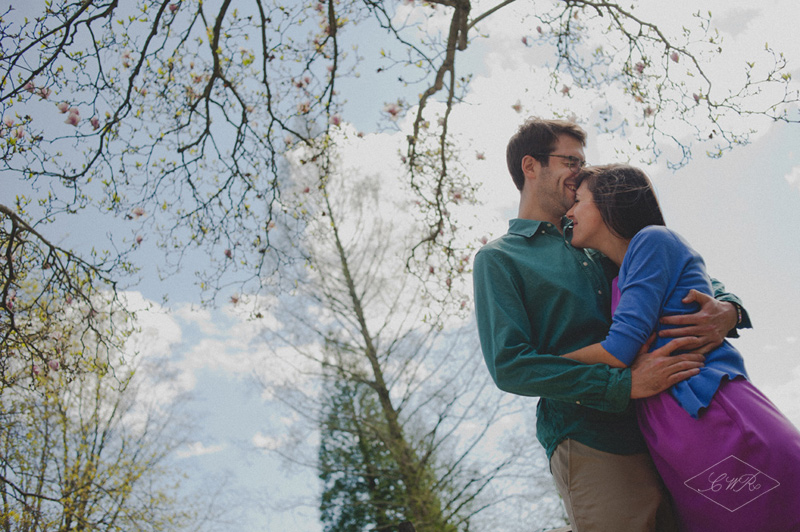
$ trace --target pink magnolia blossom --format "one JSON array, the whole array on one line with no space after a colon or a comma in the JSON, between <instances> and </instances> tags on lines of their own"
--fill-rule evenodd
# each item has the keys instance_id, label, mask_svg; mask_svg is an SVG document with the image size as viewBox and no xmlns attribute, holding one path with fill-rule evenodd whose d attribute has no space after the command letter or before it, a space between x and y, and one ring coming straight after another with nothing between
<instances>
[{"instance_id":1,"label":"pink magnolia blossom","mask_svg":"<svg viewBox=\"0 0 800 532\"><path fill-rule=\"evenodd\" d=\"M137 207L132 210L132 214L134 218L138 219L139 218L145 214L145 210L141 207Z\"/></svg>"},{"instance_id":2,"label":"pink magnolia blossom","mask_svg":"<svg viewBox=\"0 0 800 532\"><path fill-rule=\"evenodd\" d=\"M47 100L51 94L51 90L48 88L44 87L37 90L37 94L43 99Z\"/></svg>"},{"instance_id":3,"label":"pink magnolia blossom","mask_svg":"<svg viewBox=\"0 0 800 532\"><path fill-rule=\"evenodd\" d=\"M634 67L637 73L642 74L645 68L645 64L642 62L637 62Z\"/></svg>"},{"instance_id":4,"label":"pink magnolia blossom","mask_svg":"<svg viewBox=\"0 0 800 532\"><path fill-rule=\"evenodd\" d=\"M511 106L513 110L519 113L522 111L522 105L520 101L518 99L517 102Z\"/></svg>"},{"instance_id":5,"label":"pink magnolia blossom","mask_svg":"<svg viewBox=\"0 0 800 532\"><path fill-rule=\"evenodd\" d=\"M66 303L70 306L73 300L73 299L71 295L67 295L67 297L65 299Z\"/></svg>"},{"instance_id":6,"label":"pink magnolia blossom","mask_svg":"<svg viewBox=\"0 0 800 532\"><path fill-rule=\"evenodd\" d=\"M484 245L488 243L488 237L486 236L482 236L480 240L480 242Z\"/></svg>"},{"instance_id":7,"label":"pink magnolia blossom","mask_svg":"<svg viewBox=\"0 0 800 532\"><path fill-rule=\"evenodd\" d=\"M4 116L3 121L4 125L9 128L13 127L15 122L13 117L9 116Z\"/></svg>"},{"instance_id":8,"label":"pink magnolia blossom","mask_svg":"<svg viewBox=\"0 0 800 532\"><path fill-rule=\"evenodd\" d=\"M384 111L389 114L392 120L397 120L401 114L402 110L401 106L394 102L388 103L384 106Z\"/></svg>"},{"instance_id":9,"label":"pink magnolia blossom","mask_svg":"<svg viewBox=\"0 0 800 532\"><path fill-rule=\"evenodd\" d=\"M21 139L25 137L25 132L24 128L21 126L14 131L14 137L18 139Z\"/></svg>"},{"instance_id":10,"label":"pink magnolia blossom","mask_svg":"<svg viewBox=\"0 0 800 532\"><path fill-rule=\"evenodd\" d=\"M232 295L230 298L230 302L234 305L238 304L239 300L240 300L238 295Z\"/></svg>"},{"instance_id":11,"label":"pink magnolia blossom","mask_svg":"<svg viewBox=\"0 0 800 532\"><path fill-rule=\"evenodd\" d=\"M695 93L694 92L693 97L696 103L699 103L702 97L700 94Z\"/></svg>"},{"instance_id":12,"label":"pink magnolia blossom","mask_svg":"<svg viewBox=\"0 0 800 532\"><path fill-rule=\"evenodd\" d=\"M135 240L137 245L141 244L143 240L143 237L141 235L137 235Z\"/></svg>"},{"instance_id":13,"label":"pink magnolia blossom","mask_svg":"<svg viewBox=\"0 0 800 532\"><path fill-rule=\"evenodd\" d=\"M27 92L32 93L34 92L35 88L34 84L32 82L28 82L24 87L24 88Z\"/></svg>"},{"instance_id":14,"label":"pink magnolia blossom","mask_svg":"<svg viewBox=\"0 0 800 532\"><path fill-rule=\"evenodd\" d=\"M61 102L57 104L58 111L59 110L62 114L68 112L70 108L69 104L65 102Z\"/></svg>"},{"instance_id":15,"label":"pink magnolia blossom","mask_svg":"<svg viewBox=\"0 0 800 532\"><path fill-rule=\"evenodd\" d=\"M232 257L232 253L230 249L225 249L224 254L228 259L231 259Z\"/></svg>"},{"instance_id":16,"label":"pink magnolia blossom","mask_svg":"<svg viewBox=\"0 0 800 532\"><path fill-rule=\"evenodd\" d=\"M650 116L654 114L654 109L650 106L648 106L644 111L645 116Z\"/></svg>"},{"instance_id":17,"label":"pink magnolia blossom","mask_svg":"<svg viewBox=\"0 0 800 532\"><path fill-rule=\"evenodd\" d=\"M332 116L330 120L331 124L335 126L339 126L341 124L342 120L340 115L336 114Z\"/></svg>"},{"instance_id":18,"label":"pink magnolia blossom","mask_svg":"<svg viewBox=\"0 0 800 532\"><path fill-rule=\"evenodd\" d=\"M80 120L80 116L77 114L70 113L65 121L65 123L66 123L73 126L77 126Z\"/></svg>"},{"instance_id":19,"label":"pink magnolia blossom","mask_svg":"<svg viewBox=\"0 0 800 532\"><path fill-rule=\"evenodd\" d=\"M175 12L178 10L179 6L179 4L175 3L169 5L170 12L174 13Z\"/></svg>"},{"instance_id":20,"label":"pink magnolia blossom","mask_svg":"<svg viewBox=\"0 0 800 532\"><path fill-rule=\"evenodd\" d=\"M527 36L523 36L521 40L523 44L523 45L527 46L528 44L528 40Z\"/></svg>"},{"instance_id":21,"label":"pink magnolia blossom","mask_svg":"<svg viewBox=\"0 0 800 532\"><path fill-rule=\"evenodd\" d=\"M670 53L670 59L674 62L678 63L679 59L679 54L675 51L673 51L671 55Z\"/></svg>"},{"instance_id":22,"label":"pink magnolia blossom","mask_svg":"<svg viewBox=\"0 0 800 532\"><path fill-rule=\"evenodd\" d=\"M539 34L543 34L543 30L541 26L537 26L536 29Z\"/></svg>"},{"instance_id":23,"label":"pink magnolia blossom","mask_svg":"<svg viewBox=\"0 0 800 532\"><path fill-rule=\"evenodd\" d=\"M100 125L100 122L98 118L96 117L92 117L90 121L91 124L94 130L95 130L99 129Z\"/></svg>"},{"instance_id":24,"label":"pink magnolia blossom","mask_svg":"<svg viewBox=\"0 0 800 532\"><path fill-rule=\"evenodd\" d=\"M32 373L36 376L38 376L39 375L41 370L40 370L39 366L34 364L32 367Z\"/></svg>"},{"instance_id":25,"label":"pink magnolia blossom","mask_svg":"<svg viewBox=\"0 0 800 532\"><path fill-rule=\"evenodd\" d=\"M476 155L476 159L479 160L485 160L485 154L482 152L477 152Z\"/></svg>"},{"instance_id":26,"label":"pink magnolia blossom","mask_svg":"<svg viewBox=\"0 0 800 532\"><path fill-rule=\"evenodd\" d=\"M568 95L570 91L570 87L563 85L561 91L562 94L564 95Z\"/></svg>"},{"instance_id":27,"label":"pink magnolia blossom","mask_svg":"<svg viewBox=\"0 0 800 532\"><path fill-rule=\"evenodd\" d=\"M60 364L58 360L53 359L53 360L48 361L48 365L50 369L54 371L58 371L60 366Z\"/></svg>"},{"instance_id":28,"label":"pink magnolia blossom","mask_svg":"<svg viewBox=\"0 0 800 532\"><path fill-rule=\"evenodd\" d=\"M297 109L299 114L307 114L310 110L310 106L311 106L310 102L306 101L299 104L298 103Z\"/></svg>"}]
</instances>

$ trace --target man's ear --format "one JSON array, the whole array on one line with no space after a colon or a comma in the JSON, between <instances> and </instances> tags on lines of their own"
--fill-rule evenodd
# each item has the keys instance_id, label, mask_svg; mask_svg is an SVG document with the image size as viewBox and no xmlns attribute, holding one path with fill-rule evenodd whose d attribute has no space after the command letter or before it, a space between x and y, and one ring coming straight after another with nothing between
<instances>
[{"instance_id":1,"label":"man's ear","mask_svg":"<svg viewBox=\"0 0 800 532\"><path fill-rule=\"evenodd\" d=\"M538 171L540 167L540 163L537 159L530 155L525 155L522 159L521 163L521 167L526 179L531 178L536 176Z\"/></svg>"}]
</instances>

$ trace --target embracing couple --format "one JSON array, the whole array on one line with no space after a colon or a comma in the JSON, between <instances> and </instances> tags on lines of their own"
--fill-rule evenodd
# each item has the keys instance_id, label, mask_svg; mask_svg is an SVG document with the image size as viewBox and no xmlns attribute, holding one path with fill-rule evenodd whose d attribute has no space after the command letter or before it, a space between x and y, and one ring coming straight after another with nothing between
<instances>
[{"instance_id":1,"label":"embracing couple","mask_svg":"<svg viewBox=\"0 0 800 532\"><path fill-rule=\"evenodd\" d=\"M708 276L702 259L681 236L666 228L651 182L641 170L626 165L585 166L586 133L578 126L566 121L532 119L523 124L507 146L507 166L521 196L518 218L511 220L508 233L480 249L474 263L475 306L482 349L490 372L499 388L512 393L537 397L537 437L546 450L554 480L563 499L574 532L711 531L800 532L800 433L748 379L741 355L724 337L737 335L736 329L752 325L738 298Z\"/></svg>"}]
</instances>

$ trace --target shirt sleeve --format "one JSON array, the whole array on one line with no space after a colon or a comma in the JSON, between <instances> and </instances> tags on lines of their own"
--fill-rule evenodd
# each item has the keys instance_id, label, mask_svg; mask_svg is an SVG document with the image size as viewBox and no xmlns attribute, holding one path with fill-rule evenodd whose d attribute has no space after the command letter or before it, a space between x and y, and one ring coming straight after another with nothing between
<instances>
[{"instance_id":1,"label":"shirt sleeve","mask_svg":"<svg viewBox=\"0 0 800 532\"><path fill-rule=\"evenodd\" d=\"M600 345L627 366L631 365L639 350L656 328L664 302L674 284L674 277L680 273L688 257L688 250L670 233L659 231L642 231L633 238L626 253L620 276L619 284L621 292L619 303L614 313L613 320L608 336Z\"/></svg>"},{"instance_id":2,"label":"shirt sleeve","mask_svg":"<svg viewBox=\"0 0 800 532\"><path fill-rule=\"evenodd\" d=\"M502 254L483 250L476 255L473 273L476 315L481 346L488 369L497 386L504 391L516 394L569 402L608 412L622 412L630 401L631 378L629 369L612 368L604 364L588 365L550 353L537 352L531 337L530 325L522 296L523 290L503 260Z\"/></svg>"},{"instance_id":3,"label":"shirt sleeve","mask_svg":"<svg viewBox=\"0 0 800 532\"><path fill-rule=\"evenodd\" d=\"M714 298L720 301L732 302L737 308L737 310L740 314L740 319L735 328L731 329L727 334L727 337L734 338L739 338L738 328L752 328L752 323L747 312L742 303L739 297L734 294L727 292L723 283L711 277L712 286L714 293Z\"/></svg>"}]
</instances>

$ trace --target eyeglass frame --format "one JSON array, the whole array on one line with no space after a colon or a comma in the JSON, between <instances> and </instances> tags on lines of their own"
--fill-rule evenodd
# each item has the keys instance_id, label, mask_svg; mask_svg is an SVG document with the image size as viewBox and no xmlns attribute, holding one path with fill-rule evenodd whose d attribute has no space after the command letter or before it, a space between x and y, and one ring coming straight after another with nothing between
<instances>
[{"instance_id":1,"label":"eyeglass frame","mask_svg":"<svg viewBox=\"0 0 800 532\"><path fill-rule=\"evenodd\" d=\"M553 156L568 160L567 167L571 170L577 172L590 165L585 161L571 155L562 155L550 153L537 153L531 155L536 156L549 156L547 157Z\"/></svg>"}]
</instances>

